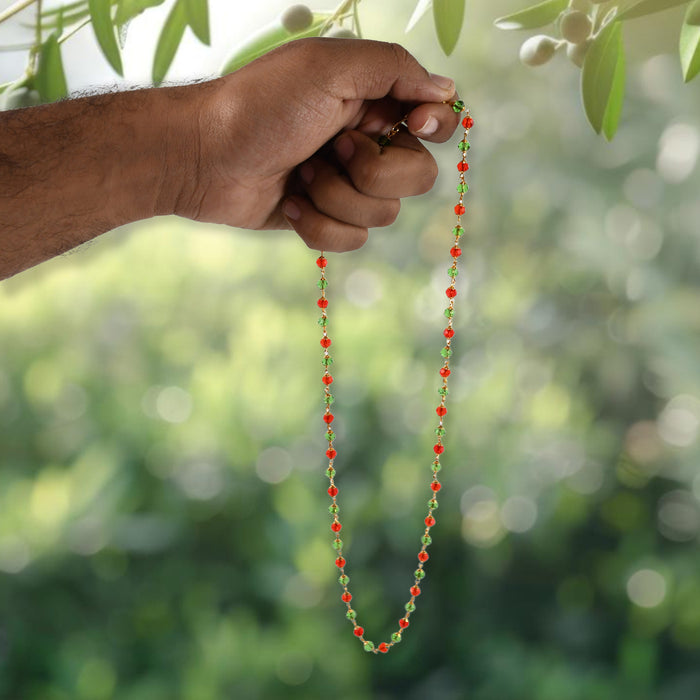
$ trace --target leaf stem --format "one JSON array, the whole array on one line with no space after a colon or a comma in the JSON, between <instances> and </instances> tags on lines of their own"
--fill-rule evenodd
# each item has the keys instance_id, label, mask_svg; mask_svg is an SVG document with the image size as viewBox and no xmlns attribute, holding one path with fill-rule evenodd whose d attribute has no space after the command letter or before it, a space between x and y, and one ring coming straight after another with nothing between
<instances>
[{"instance_id":1,"label":"leaf stem","mask_svg":"<svg viewBox=\"0 0 700 700\"><path fill-rule=\"evenodd\" d=\"M0 12L0 24L21 11L28 7L32 4L38 0L19 0L15 4L11 6L2 12Z\"/></svg>"}]
</instances>

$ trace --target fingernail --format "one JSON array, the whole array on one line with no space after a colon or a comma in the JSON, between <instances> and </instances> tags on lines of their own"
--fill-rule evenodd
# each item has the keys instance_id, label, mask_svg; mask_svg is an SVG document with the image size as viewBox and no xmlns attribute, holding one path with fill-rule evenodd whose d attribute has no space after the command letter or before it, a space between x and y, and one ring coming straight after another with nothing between
<instances>
[{"instance_id":1,"label":"fingernail","mask_svg":"<svg viewBox=\"0 0 700 700\"><path fill-rule=\"evenodd\" d=\"M454 91L454 82L451 78L433 73L429 73L431 80L441 88L447 90Z\"/></svg>"},{"instance_id":2,"label":"fingernail","mask_svg":"<svg viewBox=\"0 0 700 700\"><path fill-rule=\"evenodd\" d=\"M283 213L286 217L290 219L295 220L299 219L301 213L300 209L297 204L290 200L286 200L283 206Z\"/></svg>"},{"instance_id":3,"label":"fingernail","mask_svg":"<svg viewBox=\"0 0 700 700\"><path fill-rule=\"evenodd\" d=\"M313 181L315 173L313 167L308 163L306 163L301 166L300 171L299 171L301 179L308 185Z\"/></svg>"},{"instance_id":4,"label":"fingernail","mask_svg":"<svg viewBox=\"0 0 700 700\"><path fill-rule=\"evenodd\" d=\"M439 122L435 117L431 115L427 119L423 125L415 132L421 135L428 136L434 134L437 130L439 126Z\"/></svg>"},{"instance_id":5,"label":"fingernail","mask_svg":"<svg viewBox=\"0 0 700 700\"><path fill-rule=\"evenodd\" d=\"M339 137L334 143L334 148L339 158L343 161L347 161L351 158L355 151L355 145L352 139L349 135L345 134Z\"/></svg>"}]
</instances>

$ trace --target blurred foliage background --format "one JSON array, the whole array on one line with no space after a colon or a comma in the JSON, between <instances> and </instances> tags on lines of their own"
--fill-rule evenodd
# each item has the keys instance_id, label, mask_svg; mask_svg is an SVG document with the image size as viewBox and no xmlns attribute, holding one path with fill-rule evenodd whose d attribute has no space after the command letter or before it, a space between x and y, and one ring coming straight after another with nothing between
<instances>
[{"instance_id":1,"label":"blurred foliage background","mask_svg":"<svg viewBox=\"0 0 700 700\"><path fill-rule=\"evenodd\" d=\"M454 367L438 522L418 609L400 645L385 657L364 654L344 617L328 525L314 255L290 234L246 233L171 218L142 222L107 234L92 245L5 281L0 295L0 697L26 700L190 700L340 697L349 700L398 697L483 700L694 699L700 696L700 470L700 294L699 97L696 86L684 87L675 50L680 15L674 11L629 24L624 38L632 58L620 130L611 145L590 132L578 101L578 70L561 58L536 72L515 61L522 37L498 32L490 23L516 3L470 3L465 30L453 56L444 59L426 22L405 37L407 7L367 1L361 8L366 36L400 41L434 71L454 76L474 116L469 222L459 286ZM399 220L356 253L331 257L329 269L341 502L349 573L361 624L376 643L395 628L411 584L430 478L431 441L458 150L447 144L433 148L442 172L432 194L406 202ZM225 21L211 22L221 59L232 47ZM79 43L66 72L86 70ZM190 78L208 74L207 65L190 60ZM284 4L262 3L273 17Z\"/></svg>"}]
</instances>

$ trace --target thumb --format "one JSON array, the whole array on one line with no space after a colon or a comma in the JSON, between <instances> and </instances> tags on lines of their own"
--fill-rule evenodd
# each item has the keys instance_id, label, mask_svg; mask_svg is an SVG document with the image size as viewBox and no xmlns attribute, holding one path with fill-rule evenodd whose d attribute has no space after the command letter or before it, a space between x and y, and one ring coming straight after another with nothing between
<instances>
[{"instance_id":1,"label":"thumb","mask_svg":"<svg viewBox=\"0 0 700 700\"><path fill-rule=\"evenodd\" d=\"M419 103L447 101L455 96L455 84L451 78L429 73L408 51L398 44L357 39L343 40L321 38L313 40L327 43L330 59L327 65L334 73L334 82L343 99L379 99L388 95L399 101Z\"/></svg>"}]
</instances>

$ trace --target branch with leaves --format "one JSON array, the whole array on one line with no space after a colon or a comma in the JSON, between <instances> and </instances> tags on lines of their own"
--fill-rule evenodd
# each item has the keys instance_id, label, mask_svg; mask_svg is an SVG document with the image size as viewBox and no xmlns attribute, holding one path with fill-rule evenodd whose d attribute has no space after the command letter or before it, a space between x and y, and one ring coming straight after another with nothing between
<instances>
[{"instance_id":1,"label":"branch with leaves","mask_svg":"<svg viewBox=\"0 0 700 700\"><path fill-rule=\"evenodd\" d=\"M558 52L564 52L573 63L581 68L581 92L585 112L594 130L611 140L618 129L624 97L626 69L622 27L624 22L682 5L688 6L680 31L679 48L681 69L686 83L700 73L700 0L545 0L494 21L496 26L505 30L533 30L551 26L553 35L539 34L529 38L521 45L520 60L528 66L544 65ZM40 0L19 0L0 14L0 24L32 5L36 5L35 41L27 46L28 60L24 74L14 81L0 86L0 107L6 109L59 100L69 94L61 53L62 44L85 26L91 26L100 49L115 72L123 76L122 55L130 22L144 11L163 4L164 0L75 0L45 11ZM271 23L262 28L237 48L221 68L222 74L234 71L263 54L293 39L316 36L362 37L358 8L361 0L342 0L334 11L316 12L304 5L292 5ZM160 31L152 66L152 81L156 86L165 79L187 29L203 44L210 45L209 0L175 0ZM438 42L446 55L451 54L457 45L465 19L466 0L418 0L407 24L407 33L426 16L432 16Z\"/></svg>"}]
</instances>

